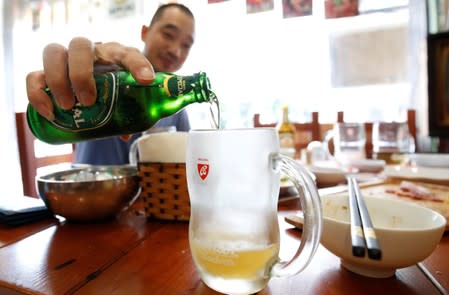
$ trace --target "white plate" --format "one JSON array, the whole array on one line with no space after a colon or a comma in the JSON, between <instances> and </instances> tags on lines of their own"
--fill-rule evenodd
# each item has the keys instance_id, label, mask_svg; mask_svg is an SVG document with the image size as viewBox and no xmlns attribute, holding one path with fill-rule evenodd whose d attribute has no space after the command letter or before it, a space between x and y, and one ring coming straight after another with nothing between
<instances>
[{"instance_id":1,"label":"white plate","mask_svg":"<svg viewBox=\"0 0 449 295\"><path fill-rule=\"evenodd\" d=\"M311 172L316 176L317 182L319 186L324 186L335 185L346 182L346 177L347 171L341 168L332 167L316 166L310 166L306 168L308 168L310 172Z\"/></svg>"},{"instance_id":2,"label":"white plate","mask_svg":"<svg viewBox=\"0 0 449 295\"><path fill-rule=\"evenodd\" d=\"M280 191L279 195L281 196L296 195L298 194L298 191L292 182L285 176L284 175L281 179L280 184ZM317 181L316 177L313 173L309 173L310 176L315 184Z\"/></svg>"},{"instance_id":3,"label":"white plate","mask_svg":"<svg viewBox=\"0 0 449 295\"><path fill-rule=\"evenodd\" d=\"M374 173L379 172L383 170L386 164L387 163L383 160L368 159L365 159L361 160L354 160L350 162L350 166L359 170L359 172L372 172Z\"/></svg>"},{"instance_id":4,"label":"white plate","mask_svg":"<svg viewBox=\"0 0 449 295\"><path fill-rule=\"evenodd\" d=\"M440 154L422 153L419 153L415 154L410 154L409 157L413 163L415 163L416 166L421 167L432 167L449 168L449 154Z\"/></svg>"},{"instance_id":5,"label":"white plate","mask_svg":"<svg viewBox=\"0 0 449 295\"><path fill-rule=\"evenodd\" d=\"M420 180L429 180L433 182L444 183L449 183L449 168L418 167L398 166L386 166L384 170L385 176L389 177L409 179Z\"/></svg>"}]
</instances>

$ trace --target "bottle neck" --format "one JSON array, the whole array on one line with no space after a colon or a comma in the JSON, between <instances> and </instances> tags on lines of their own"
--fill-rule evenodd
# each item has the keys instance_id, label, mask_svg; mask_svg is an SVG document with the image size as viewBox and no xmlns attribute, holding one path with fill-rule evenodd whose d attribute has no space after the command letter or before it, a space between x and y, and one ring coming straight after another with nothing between
<instances>
[{"instance_id":1,"label":"bottle neck","mask_svg":"<svg viewBox=\"0 0 449 295\"><path fill-rule=\"evenodd\" d=\"M288 109L286 108L284 108L283 111L283 117L282 122L285 123L289 123L288 113Z\"/></svg>"},{"instance_id":2,"label":"bottle neck","mask_svg":"<svg viewBox=\"0 0 449 295\"><path fill-rule=\"evenodd\" d=\"M151 87L164 87L166 93L171 97L176 97L194 92L193 98L197 102L209 102L211 103L217 101L216 95L211 90L210 82L205 72L194 73L193 75L183 76L162 72L156 72L155 78L152 84L148 85L140 85L132 76L128 71L119 71L115 73L120 82L130 86Z\"/></svg>"},{"instance_id":3,"label":"bottle neck","mask_svg":"<svg viewBox=\"0 0 449 295\"><path fill-rule=\"evenodd\" d=\"M198 102L209 102L211 103L218 99L217 98L216 96L211 90L210 82L208 78L204 72L200 72L190 76L192 80L195 85L194 89L196 94L196 98Z\"/></svg>"}]
</instances>

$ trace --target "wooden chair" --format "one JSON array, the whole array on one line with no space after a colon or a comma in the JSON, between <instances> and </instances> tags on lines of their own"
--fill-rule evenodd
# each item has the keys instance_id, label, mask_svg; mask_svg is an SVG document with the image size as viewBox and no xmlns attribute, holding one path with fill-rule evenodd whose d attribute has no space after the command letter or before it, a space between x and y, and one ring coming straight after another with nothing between
<instances>
[{"instance_id":1,"label":"wooden chair","mask_svg":"<svg viewBox=\"0 0 449 295\"><path fill-rule=\"evenodd\" d=\"M52 165L61 164L69 166L72 162L74 158L74 145L63 145L54 146L48 145L46 146L41 142L36 139L29 129L26 117L26 113L21 112L16 114L16 127L19 150L19 155L21 168L23 187L23 191L26 196L38 197L36 188L35 179L39 169L51 168ZM36 145L39 144L44 145L46 151L45 155L39 155L36 151ZM47 152L54 152L52 154ZM48 169L44 171L51 171Z\"/></svg>"},{"instance_id":2,"label":"wooden chair","mask_svg":"<svg viewBox=\"0 0 449 295\"><path fill-rule=\"evenodd\" d=\"M323 126L320 126L319 121L319 112L312 112L312 121L310 122L301 123L293 122L296 130L295 147L297 155L304 148L312 141L322 141L322 134ZM255 113L253 117L253 127L274 127L278 124L276 123L261 124L260 120L260 114Z\"/></svg>"},{"instance_id":3,"label":"wooden chair","mask_svg":"<svg viewBox=\"0 0 449 295\"><path fill-rule=\"evenodd\" d=\"M414 138L415 146L416 147L418 146L417 141L417 135L416 114L416 110L412 109L408 109L410 110L407 110L407 123L410 135ZM372 140L372 134L373 122L365 122L366 144L365 149L367 158L372 158L372 151L373 147ZM342 123L340 122L345 122L344 119L344 113L342 112L338 112L337 117L337 122Z\"/></svg>"}]
</instances>

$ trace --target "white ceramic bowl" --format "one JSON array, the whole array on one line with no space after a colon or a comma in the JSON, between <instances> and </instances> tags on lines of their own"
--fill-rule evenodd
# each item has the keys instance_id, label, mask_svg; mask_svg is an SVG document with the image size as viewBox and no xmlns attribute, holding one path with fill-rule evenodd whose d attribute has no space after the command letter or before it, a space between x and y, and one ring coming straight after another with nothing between
<instances>
[{"instance_id":1,"label":"white ceramic bowl","mask_svg":"<svg viewBox=\"0 0 449 295\"><path fill-rule=\"evenodd\" d=\"M442 215L430 209L404 201L371 196L365 196L365 200L382 252L382 260L373 260L366 257L354 257L352 253L350 231L350 219L348 195L328 195L322 197L324 224L321 242L323 246L340 258L342 266L351 271L368 277L383 278L393 276L397 269L413 265L423 260L431 254L439 242L445 230L446 220Z\"/></svg>"}]
</instances>

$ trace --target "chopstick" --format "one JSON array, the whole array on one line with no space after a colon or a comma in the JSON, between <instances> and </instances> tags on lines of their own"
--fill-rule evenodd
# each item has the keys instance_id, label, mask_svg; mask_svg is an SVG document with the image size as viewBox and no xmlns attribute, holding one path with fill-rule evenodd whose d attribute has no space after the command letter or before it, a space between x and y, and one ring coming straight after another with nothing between
<instances>
[{"instance_id":1,"label":"chopstick","mask_svg":"<svg viewBox=\"0 0 449 295\"><path fill-rule=\"evenodd\" d=\"M351 223L351 232L352 250L353 256L360 257L364 257L365 253L366 243L365 243L360 214L359 213L354 186L354 182L353 182L351 177L347 177L348 184L349 200L350 215Z\"/></svg>"},{"instance_id":2,"label":"chopstick","mask_svg":"<svg viewBox=\"0 0 449 295\"><path fill-rule=\"evenodd\" d=\"M351 228L352 250L354 256L361 257L365 257L365 247L368 251L368 258L376 260L380 260L382 256L381 250L374 230L370 216L362 195L358 184L355 178L351 177L347 177L348 182L349 198L351 221Z\"/></svg>"}]
</instances>

